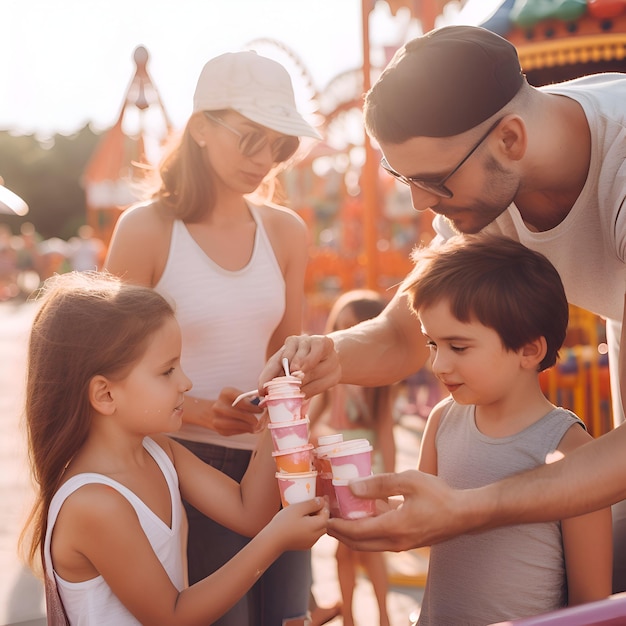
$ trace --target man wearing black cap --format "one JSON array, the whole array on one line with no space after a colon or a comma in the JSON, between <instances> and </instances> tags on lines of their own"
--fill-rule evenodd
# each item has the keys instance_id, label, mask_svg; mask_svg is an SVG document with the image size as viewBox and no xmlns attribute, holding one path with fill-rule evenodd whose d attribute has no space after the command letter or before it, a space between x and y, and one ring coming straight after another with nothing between
<instances>
[{"instance_id":1,"label":"man wearing black cap","mask_svg":"<svg viewBox=\"0 0 626 626\"><path fill-rule=\"evenodd\" d=\"M570 302L606 317L616 419L622 421L619 380L626 389L626 374L618 378L619 347L626 279L626 75L600 74L537 89L525 82L514 46L496 34L478 27L454 26L435 30L406 44L395 56L366 96L364 109L367 132L380 144L384 156L380 165L410 189L414 209L434 211L435 243L458 233L492 232L508 236L549 257L560 273ZM591 511L626 498L626 428L619 427L556 464L477 490L453 491L433 477L413 472L377 476L355 485L355 491L367 497L404 496L404 505L393 512L357 522L330 521L330 532L355 549L400 550L441 541L461 533L515 523L554 520ZM398 293L384 312L374 320L327 337L292 337L266 366L261 382L280 371L280 356L287 356L293 369L304 372L303 390L310 396L337 382L376 386L403 379L423 366L428 354L416 320L411 317L404 295ZM626 372L626 350L622 350L622 371ZM616 591L625 588L616 578Z\"/></svg>"}]
</instances>

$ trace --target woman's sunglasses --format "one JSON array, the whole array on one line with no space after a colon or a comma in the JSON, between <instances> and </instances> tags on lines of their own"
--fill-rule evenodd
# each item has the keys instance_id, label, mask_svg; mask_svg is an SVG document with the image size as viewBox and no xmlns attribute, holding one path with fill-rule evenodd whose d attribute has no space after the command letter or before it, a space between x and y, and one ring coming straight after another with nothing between
<instances>
[{"instance_id":1,"label":"woman's sunglasses","mask_svg":"<svg viewBox=\"0 0 626 626\"><path fill-rule=\"evenodd\" d=\"M248 157L252 157L259 153L268 145L269 141L266 133L261 130L255 130L243 133L228 124L221 119L208 111L204 111L204 115L210 120L228 130L239 138L238 148L242 155ZM294 136L284 135L271 142L270 147L274 163L280 163L289 159L296 151L299 145L299 138Z\"/></svg>"}]
</instances>

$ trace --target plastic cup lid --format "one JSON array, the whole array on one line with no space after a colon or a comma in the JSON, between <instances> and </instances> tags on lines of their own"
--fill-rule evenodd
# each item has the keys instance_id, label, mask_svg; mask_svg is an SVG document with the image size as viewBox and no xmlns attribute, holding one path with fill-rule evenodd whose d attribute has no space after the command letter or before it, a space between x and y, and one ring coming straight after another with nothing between
<instances>
[{"instance_id":1,"label":"plastic cup lid","mask_svg":"<svg viewBox=\"0 0 626 626\"><path fill-rule=\"evenodd\" d=\"M305 445L296 447L272 452L272 456L278 456L290 454L304 451L313 450L313 444L307 444Z\"/></svg>"},{"instance_id":2,"label":"plastic cup lid","mask_svg":"<svg viewBox=\"0 0 626 626\"><path fill-rule=\"evenodd\" d=\"M336 448L326 453L326 456L331 459L334 458L363 453L364 452L371 452L374 447L369 444L361 444L357 446L354 446L343 448L336 446Z\"/></svg>"},{"instance_id":3,"label":"plastic cup lid","mask_svg":"<svg viewBox=\"0 0 626 626\"><path fill-rule=\"evenodd\" d=\"M278 385L285 384L292 385L294 384L301 385L303 381L299 378L294 376L280 376L282 377L277 377L270 380L264 383L263 387L269 387L273 385Z\"/></svg>"},{"instance_id":4,"label":"plastic cup lid","mask_svg":"<svg viewBox=\"0 0 626 626\"><path fill-rule=\"evenodd\" d=\"M318 472L313 470L314 471L304 472L293 473L283 472L276 472L274 476L278 479L287 479L308 478L312 478L317 476Z\"/></svg>"},{"instance_id":5,"label":"plastic cup lid","mask_svg":"<svg viewBox=\"0 0 626 626\"><path fill-rule=\"evenodd\" d=\"M352 440L348 440L322 446L315 448L315 454L318 456L329 456L330 453L336 453L342 451L359 451L368 447L371 449L371 443L366 439L354 439Z\"/></svg>"},{"instance_id":6,"label":"plastic cup lid","mask_svg":"<svg viewBox=\"0 0 626 626\"><path fill-rule=\"evenodd\" d=\"M343 436L340 432L336 434L319 436L318 439L318 444L321 448L321 446L333 444L338 443L343 441Z\"/></svg>"},{"instance_id":7,"label":"plastic cup lid","mask_svg":"<svg viewBox=\"0 0 626 626\"><path fill-rule=\"evenodd\" d=\"M310 423L308 417L306 417L301 419L281 422L268 423L267 427L271 429L289 428L297 425L306 424Z\"/></svg>"},{"instance_id":8,"label":"plastic cup lid","mask_svg":"<svg viewBox=\"0 0 626 626\"><path fill-rule=\"evenodd\" d=\"M265 398L266 398L266 402L270 402L274 400L295 399L300 399L305 397L305 394L301 392L295 392L290 393L285 393L273 394L269 391L268 394Z\"/></svg>"}]
</instances>

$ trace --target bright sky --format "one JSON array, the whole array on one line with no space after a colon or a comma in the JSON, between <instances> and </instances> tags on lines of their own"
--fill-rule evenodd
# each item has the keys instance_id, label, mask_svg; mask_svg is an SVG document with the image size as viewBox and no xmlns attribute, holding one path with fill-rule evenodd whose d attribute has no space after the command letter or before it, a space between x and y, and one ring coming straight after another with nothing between
<instances>
[{"instance_id":1,"label":"bright sky","mask_svg":"<svg viewBox=\"0 0 626 626\"><path fill-rule=\"evenodd\" d=\"M91 121L96 130L108 128L117 119L125 92L134 71L133 52L138 45L145 45L150 55L148 70L159 91L165 107L175 126L182 127L190 113L195 82L204 63L217 54L244 48L252 41L261 38L276 39L296 53L311 75L315 86L319 91L341 72L360 67L362 56L361 0L2 0L0 7L0 130L47 135L57 132L72 133ZM399 46L408 38L419 34L419 26L410 22L404 9L392 18L386 2L378 2L370 22L370 38L373 45ZM499 4L498 0L471 0L463 11L466 23L477 23ZM265 46L260 52L284 61L279 50ZM285 64L297 83L296 69ZM468 12L469 4L477 8Z\"/></svg>"}]
</instances>

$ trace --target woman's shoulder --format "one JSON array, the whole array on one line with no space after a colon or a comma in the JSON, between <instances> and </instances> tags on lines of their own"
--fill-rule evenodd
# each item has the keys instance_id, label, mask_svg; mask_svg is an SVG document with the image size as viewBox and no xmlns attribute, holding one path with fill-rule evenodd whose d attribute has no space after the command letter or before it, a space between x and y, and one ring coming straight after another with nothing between
<instances>
[{"instance_id":1,"label":"woman's shoulder","mask_svg":"<svg viewBox=\"0 0 626 626\"><path fill-rule=\"evenodd\" d=\"M166 262L169 251L173 220L157 203L152 202L134 205L122 213L115 227L110 245L105 267L114 274L126 277L129 281L152 286L158 282Z\"/></svg>"},{"instance_id":2,"label":"woman's shoulder","mask_svg":"<svg viewBox=\"0 0 626 626\"><path fill-rule=\"evenodd\" d=\"M306 225L303 219L293 210L284 206L272 203L266 203L259 205L254 205L259 215L262 219L265 225L269 224L283 227L284 228L292 228L295 230L302 230L306 231Z\"/></svg>"},{"instance_id":3,"label":"woman's shoulder","mask_svg":"<svg viewBox=\"0 0 626 626\"><path fill-rule=\"evenodd\" d=\"M170 231L174 218L158 201L148 201L135 204L123 211L119 218L117 227L132 230L138 229L142 232L157 232Z\"/></svg>"},{"instance_id":4,"label":"woman's shoulder","mask_svg":"<svg viewBox=\"0 0 626 626\"><path fill-rule=\"evenodd\" d=\"M126 242L132 242L133 247L138 246L153 248L162 248L169 240L174 220L172 216L167 214L157 202L147 202L133 205L122 212L116 224L112 241L112 246L122 245Z\"/></svg>"},{"instance_id":5,"label":"woman's shoulder","mask_svg":"<svg viewBox=\"0 0 626 626\"><path fill-rule=\"evenodd\" d=\"M282 205L271 202L265 202L267 203L254 205L259 214L264 220L266 219L282 223L282 222L307 227L304 221L294 210Z\"/></svg>"}]
</instances>

